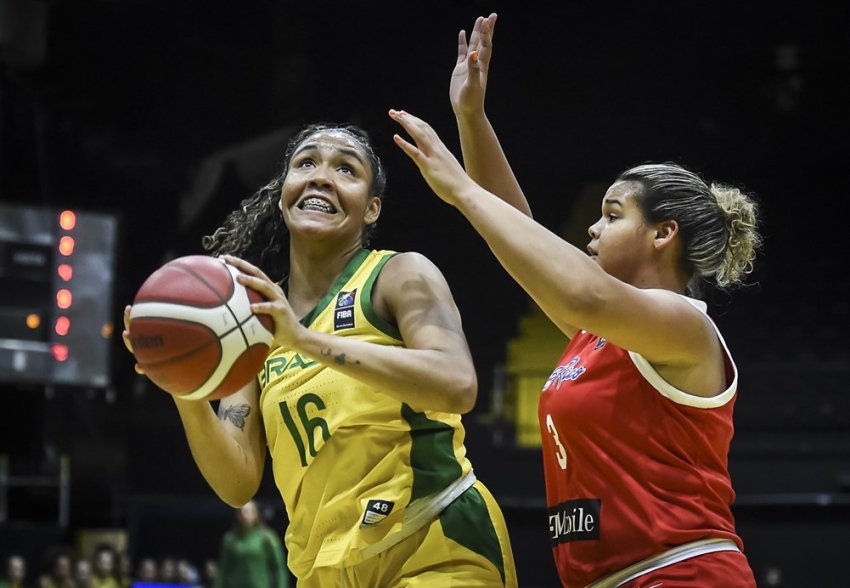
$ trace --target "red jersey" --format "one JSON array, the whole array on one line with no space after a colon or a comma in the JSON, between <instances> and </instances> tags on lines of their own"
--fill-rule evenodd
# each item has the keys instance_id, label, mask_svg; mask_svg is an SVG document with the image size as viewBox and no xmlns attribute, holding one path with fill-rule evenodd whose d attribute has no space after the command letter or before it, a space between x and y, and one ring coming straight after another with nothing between
<instances>
[{"instance_id":1,"label":"red jersey","mask_svg":"<svg viewBox=\"0 0 850 588\"><path fill-rule=\"evenodd\" d=\"M735 496L727 467L727 456L733 432L733 411L738 373L718 331L725 352L728 388L718 396L704 398L681 392L662 379L642 357L581 330L570 342L551 376L543 387L538 410L541 430L549 526L557 568L563 585L576 588L675 546L708 537L732 540L742 549L730 508Z\"/></svg>"}]
</instances>

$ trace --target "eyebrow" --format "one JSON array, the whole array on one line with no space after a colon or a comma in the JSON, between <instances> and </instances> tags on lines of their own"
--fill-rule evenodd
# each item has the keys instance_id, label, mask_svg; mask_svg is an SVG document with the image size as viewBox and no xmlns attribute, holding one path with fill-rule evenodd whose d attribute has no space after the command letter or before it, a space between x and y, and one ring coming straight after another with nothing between
<instances>
[{"instance_id":1,"label":"eyebrow","mask_svg":"<svg viewBox=\"0 0 850 588\"><path fill-rule=\"evenodd\" d=\"M617 205L623 208L623 204L619 198L611 197L607 197L603 200L603 204L613 205Z\"/></svg>"},{"instance_id":2,"label":"eyebrow","mask_svg":"<svg viewBox=\"0 0 850 588\"><path fill-rule=\"evenodd\" d=\"M360 152L354 149L343 147L333 147L332 149L357 159L361 164L365 165L366 161L362 156ZM321 149L317 143L309 143L301 146L292 156L295 157L305 151L312 150L317 151Z\"/></svg>"}]
</instances>

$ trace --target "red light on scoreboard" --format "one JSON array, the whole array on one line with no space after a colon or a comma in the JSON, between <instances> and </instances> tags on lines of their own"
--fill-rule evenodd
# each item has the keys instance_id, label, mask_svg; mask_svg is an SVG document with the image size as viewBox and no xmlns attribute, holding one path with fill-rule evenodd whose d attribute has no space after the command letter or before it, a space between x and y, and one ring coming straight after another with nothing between
<instances>
[{"instance_id":1,"label":"red light on scoreboard","mask_svg":"<svg viewBox=\"0 0 850 588\"><path fill-rule=\"evenodd\" d=\"M57 271L59 275L63 281L70 281L73 277L73 267L69 264L62 263L58 266Z\"/></svg>"},{"instance_id":2,"label":"red light on scoreboard","mask_svg":"<svg viewBox=\"0 0 850 588\"><path fill-rule=\"evenodd\" d=\"M61 309L68 309L72 305L73 297L71 291L67 289L60 289L56 294L57 306Z\"/></svg>"},{"instance_id":3,"label":"red light on scoreboard","mask_svg":"<svg viewBox=\"0 0 850 588\"><path fill-rule=\"evenodd\" d=\"M69 351L66 345L57 343L52 345L50 349L51 353L56 361L63 362L67 360L69 356Z\"/></svg>"},{"instance_id":4,"label":"red light on scoreboard","mask_svg":"<svg viewBox=\"0 0 850 588\"><path fill-rule=\"evenodd\" d=\"M75 242L73 238L69 236L62 236L59 241L59 246L58 248L60 253L65 256L70 256L74 252Z\"/></svg>"},{"instance_id":5,"label":"red light on scoreboard","mask_svg":"<svg viewBox=\"0 0 850 588\"><path fill-rule=\"evenodd\" d=\"M71 322L69 318L65 316L61 316L57 318L55 326L55 331L58 335L63 336L67 335L70 329Z\"/></svg>"},{"instance_id":6,"label":"red light on scoreboard","mask_svg":"<svg viewBox=\"0 0 850 588\"><path fill-rule=\"evenodd\" d=\"M66 210L61 212L59 218L59 223L61 227L66 230L71 230L75 227L76 223L76 214L70 210Z\"/></svg>"}]
</instances>

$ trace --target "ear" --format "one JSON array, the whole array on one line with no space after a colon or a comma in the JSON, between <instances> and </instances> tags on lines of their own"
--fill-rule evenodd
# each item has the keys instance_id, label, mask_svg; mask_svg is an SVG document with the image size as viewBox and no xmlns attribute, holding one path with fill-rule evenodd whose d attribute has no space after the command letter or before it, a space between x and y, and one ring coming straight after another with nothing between
<instances>
[{"instance_id":1,"label":"ear","mask_svg":"<svg viewBox=\"0 0 850 588\"><path fill-rule=\"evenodd\" d=\"M671 245L675 240L679 233L678 223L674 220L668 220L655 224L655 236L653 240L653 244L656 249L663 249Z\"/></svg>"},{"instance_id":2,"label":"ear","mask_svg":"<svg viewBox=\"0 0 850 588\"><path fill-rule=\"evenodd\" d=\"M368 225L372 224L377 221L380 215L382 201L380 196L373 196L369 199L364 217L364 223Z\"/></svg>"}]
</instances>

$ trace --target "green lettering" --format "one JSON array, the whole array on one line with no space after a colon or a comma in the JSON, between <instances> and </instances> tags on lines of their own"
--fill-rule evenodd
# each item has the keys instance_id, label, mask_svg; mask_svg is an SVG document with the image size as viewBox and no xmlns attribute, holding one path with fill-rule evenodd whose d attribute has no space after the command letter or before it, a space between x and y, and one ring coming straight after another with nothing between
<instances>
[{"instance_id":1,"label":"green lettering","mask_svg":"<svg viewBox=\"0 0 850 588\"><path fill-rule=\"evenodd\" d=\"M266 360L261 379L264 386L273 379L279 377L289 369L299 368L303 369L317 364L319 362L310 360L306 361L297 353L287 360L285 357L274 357Z\"/></svg>"},{"instance_id":2,"label":"green lettering","mask_svg":"<svg viewBox=\"0 0 850 588\"><path fill-rule=\"evenodd\" d=\"M327 442L331 435L326 420L318 416L310 417L307 413L307 408L311 403L319 411L325 410L325 404L317 394L307 393L299 398L296 407L299 418L306 435L311 457L315 457L317 453L315 435L316 428L320 433L323 441ZM285 401L278 404L285 424L295 444L298 451L302 467L307 467L306 448L287 404Z\"/></svg>"}]
</instances>

